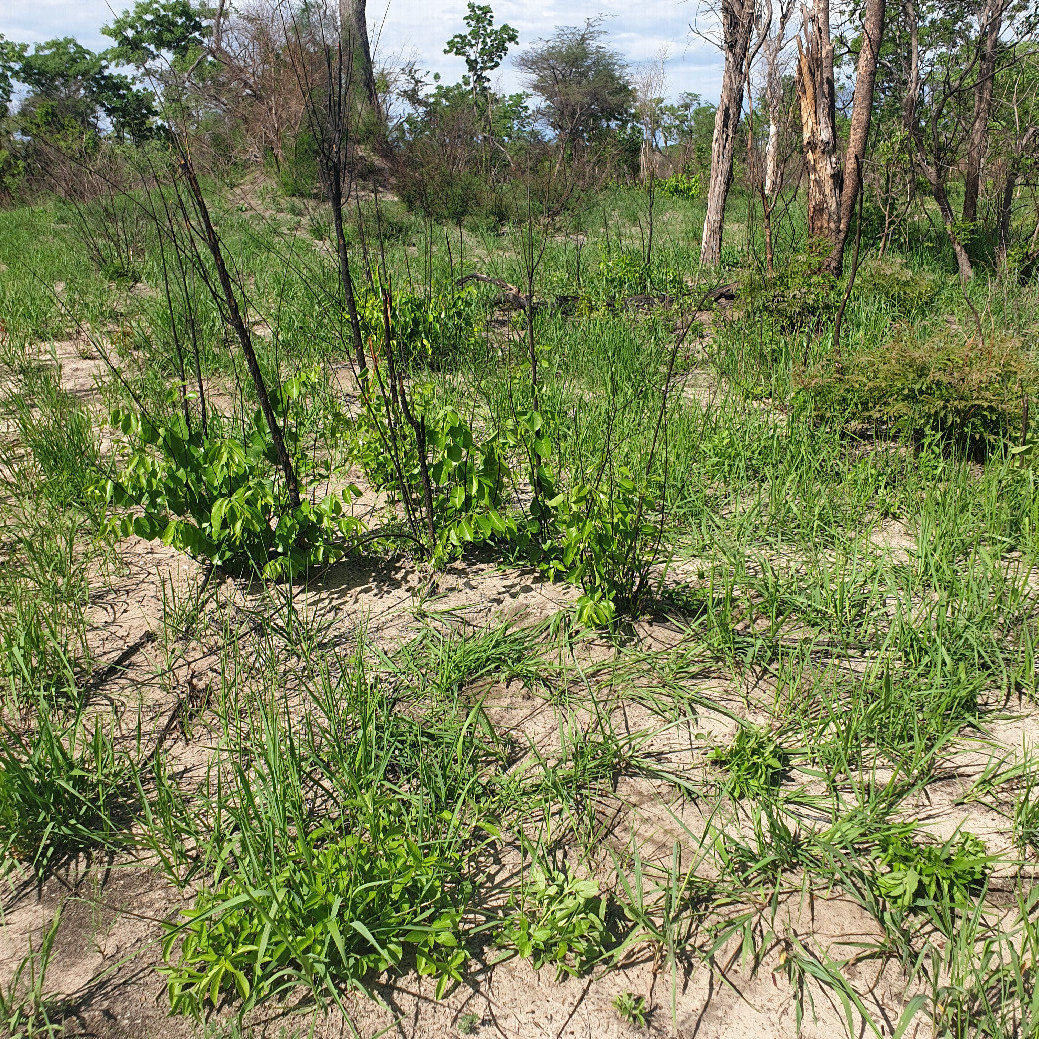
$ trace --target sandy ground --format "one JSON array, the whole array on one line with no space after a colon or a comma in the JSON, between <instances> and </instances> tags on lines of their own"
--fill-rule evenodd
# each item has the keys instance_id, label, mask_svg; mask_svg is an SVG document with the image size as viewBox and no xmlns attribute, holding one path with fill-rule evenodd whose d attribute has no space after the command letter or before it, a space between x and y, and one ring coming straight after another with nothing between
<instances>
[{"instance_id":1,"label":"sandy ground","mask_svg":"<svg viewBox=\"0 0 1039 1039\"><path fill-rule=\"evenodd\" d=\"M447 1037L468 1029L480 1036L614 1039L635 1034L710 1039L786 1039L797 1034L795 997L782 965L783 943L807 934L842 958L865 936L876 937L876 925L859 906L822 889L783 904L777 923L778 940L755 973L742 968L738 949L726 949L713 967L686 956L671 964L651 947L636 948L618 969L558 982L549 968L536 973L525 961L473 962L465 984L438 1003L431 982L412 973L375 983L377 1001L347 996L348 1015L264 1008L246 1022L259 1035ZM80 872L43 884L9 882L4 888L0 934L0 985L4 985L60 908L61 920L46 988L64 999L66 1032L108 1039L231 1035L219 1023L204 1025L169 1016L163 980L159 974L161 925L187 903L184 896L139 860L121 858L79 867ZM188 682L204 683L215 674L219 645L212 630L188 643L166 644L163 614L202 580L199 565L165 546L131 538L120 546L116 575L98 580L88 613L89 643L96 662L90 695L96 709L121 711L127 739L139 713L146 732L158 733ZM533 625L566 608L580 593L568 585L544 583L535 571L501 570L489 563L456 563L435 577L408 562L367 565L344 563L308 589L298 605L332 620L325 638L351 640L362 627L374 643L390 650L410 638L423 617L480 629L496 624ZM646 860L664 862L703 825L708 806L677 800L673 791L645 779L627 777L602 811L602 857L625 846L633 834ZM984 839L991 853L1010 849L1009 821L981 805L956 803L989 758L982 749L969 749L950 761L947 777L931 785L911 810L937 836L948 837L961 825ZM550 705L517 682L485 689L487 709L495 724L532 745L551 750L559 722ZM701 779L705 749L730 737L735 726L724 714L704 710L654 736L649 750ZM876 1019L893 1035L908 996L898 967L864 960L849 967L848 977ZM75 342L54 345L66 388L87 400L105 376L103 361ZM834 994L812 986L800 1034L825 1039L846 1034L845 1011ZM694 691L747 716L746 690L708 669L687 679ZM1011 752L1037 740L1039 719L1023 704L1020 716L993 724L988 737ZM264 593L229 580L213 582L216 599L239 617L263 616ZM639 623L631 640L645 651L681 647L685 636L679 624L659 619ZM611 1003L623 991L647 998L649 1022L643 1030L622 1021ZM874 537L879 550L905 554L913 542L904 529L889 523ZM653 720L644 706L623 704L611 716L630 732L645 731ZM168 749L186 771L204 759L202 745L177 737ZM932 1033L921 1016L903 1034L921 1038ZM611 650L588 645L589 662Z\"/></svg>"}]
</instances>

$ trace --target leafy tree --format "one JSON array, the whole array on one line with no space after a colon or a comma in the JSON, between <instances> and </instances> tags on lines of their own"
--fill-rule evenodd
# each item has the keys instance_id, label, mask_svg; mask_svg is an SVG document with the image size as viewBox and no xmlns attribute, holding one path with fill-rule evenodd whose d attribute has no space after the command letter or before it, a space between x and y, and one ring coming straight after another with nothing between
<instances>
[{"instance_id":1,"label":"leafy tree","mask_svg":"<svg viewBox=\"0 0 1039 1039\"><path fill-rule=\"evenodd\" d=\"M24 44L18 44L8 40L0 34L0 116L5 115L13 94L13 84L16 78L16 71L27 48Z\"/></svg>"},{"instance_id":2,"label":"leafy tree","mask_svg":"<svg viewBox=\"0 0 1039 1039\"><path fill-rule=\"evenodd\" d=\"M716 106L703 102L699 94L686 92L680 95L676 103L662 105L661 110L661 133L665 147L674 144L682 144L697 170L709 169Z\"/></svg>"},{"instance_id":3,"label":"leafy tree","mask_svg":"<svg viewBox=\"0 0 1039 1039\"><path fill-rule=\"evenodd\" d=\"M84 133L102 133L107 120L116 136L138 140L150 135L156 113L150 92L137 89L127 76L112 72L104 55L94 53L69 36L35 45L31 51L26 48L11 50L7 65L7 82L19 82L29 90L19 109L22 132L31 137L57 137Z\"/></svg>"},{"instance_id":4,"label":"leafy tree","mask_svg":"<svg viewBox=\"0 0 1039 1039\"><path fill-rule=\"evenodd\" d=\"M116 42L106 55L118 63L156 71L165 66L184 72L199 59L207 43L209 33L208 20L213 14L208 8L195 6L188 0L138 0L133 9L122 12L112 23L102 28L102 33Z\"/></svg>"},{"instance_id":5,"label":"leafy tree","mask_svg":"<svg viewBox=\"0 0 1039 1039\"><path fill-rule=\"evenodd\" d=\"M582 27L561 27L551 36L521 54L516 65L527 77L532 90L545 102L545 118L563 147L578 142L587 142L593 135L611 127L617 127L629 119L635 95L622 56L600 42L605 34L598 20L590 20Z\"/></svg>"},{"instance_id":6,"label":"leafy tree","mask_svg":"<svg viewBox=\"0 0 1039 1039\"><path fill-rule=\"evenodd\" d=\"M488 108L490 79L488 74L498 68L506 55L510 46L518 42L518 32L507 24L494 29L494 16L491 6L478 4L470 0L464 21L470 32L456 34L447 43L444 53L458 56L465 60L468 72L461 82L471 90L474 110L486 112Z\"/></svg>"}]
</instances>

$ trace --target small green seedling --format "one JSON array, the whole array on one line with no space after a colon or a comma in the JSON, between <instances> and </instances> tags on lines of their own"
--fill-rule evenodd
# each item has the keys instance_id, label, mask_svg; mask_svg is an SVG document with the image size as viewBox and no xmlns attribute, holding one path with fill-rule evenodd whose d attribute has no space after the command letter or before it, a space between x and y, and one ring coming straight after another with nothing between
<instances>
[{"instance_id":1,"label":"small green seedling","mask_svg":"<svg viewBox=\"0 0 1039 1039\"><path fill-rule=\"evenodd\" d=\"M457 1027L460 1035L470 1035L475 1034L481 1024L482 1020L479 1015L471 1012L468 1012L460 1016Z\"/></svg>"},{"instance_id":2,"label":"small green seedling","mask_svg":"<svg viewBox=\"0 0 1039 1039\"><path fill-rule=\"evenodd\" d=\"M548 872L533 866L521 907L506 920L497 938L498 946L515 949L521 957L530 959L536 970L550 963L557 969L557 977L581 975L604 956L608 937L606 926L606 900L600 896L597 882L570 877L564 870Z\"/></svg>"},{"instance_id":3,"label":"small green seedling","mask_svg":"<svg viewBox=\"0 0 1039 1039\"><path fill-rule=\"evenodd\" d=\"M644 996L625 991L617 995L611 1003L623 1021L641 1028L647 1027L647 1002Z\"/></svg>"},{"instance_id":4,"label":"small green seedling","mask_svg":"<svg viewBox=\"0 0 1039 1039\"><path fill-rule=\"evenodd\" d=\"M788 767L790 755L779 743L770 731L754 726L741 726L728 748L717 748L710 753L709 760L728 772L726 787L733 798L739 799L772 797L779 786L783 771Z\"/></svg>"}]
</instances>

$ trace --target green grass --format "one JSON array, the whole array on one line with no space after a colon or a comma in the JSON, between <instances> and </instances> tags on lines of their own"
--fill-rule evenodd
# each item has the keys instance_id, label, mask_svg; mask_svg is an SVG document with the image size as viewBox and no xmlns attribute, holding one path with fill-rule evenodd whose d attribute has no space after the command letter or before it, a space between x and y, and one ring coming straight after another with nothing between
<instances>
[{"instance_id":1,"label":"green grass","mask_svg":"<svg viewBox=\"0 0 1039 1039\"><path fill-rule=\"evenodd\" d=\"M1039 500L1034 467L1009 451L1020 434L1008 420L992 425L984 452L935 423L851 423L845 404L802 406L806 371L835 375L826 315L739 305L673 354L678 312L626 312L615 297L682 274L709 285L697 264L701 203L658 200L653 270L639 266L645 195L611 187L545 239L534 283L545 306L534 315L540 425L530 438L532 395L526 322L496 313L493 286L457 293L452 280L471 268L523 284L522 229L450 228L431 227L391 204L385 261L397 298L447 309L435 337L423 316L408 352L409 378L425 386L431 417L450 408L481 443L495 437L513 473L500 507L521 528L531 520L531 461L561 494L586 484L648 496L654 537L634 542L654 593L598 628L573 609L529 626L499 621L477 626L430 594L417 597L412 623L391 637L347 624L317 581L260 586L244 577L163 584L157 679L204 650L210 689L183 727L206 763L188 777L178 766L175 734L154 755L142 705L124 690L111 705L94 698L96 620L89 607L119 582L119 546L104 519L96 484L124 460L104 429L105 406L139 409L158 418L183 411L177 347L193 329L214 431L229 443L246 440L256 402L249 378L197 276L168 304L155 242L148 241L140 287L111 287L51 208L0 212L5 438L17 448L3 475L0 657L5 681L0 840L41 877L66 873L81 855L144 856L191 904L163 930L164 977L173 1010L216 1016L302 995L328 1006L413 970L435 977L439 995L469 980L469 960L524 957L561 975L595 976L647 948L669 984L650 1001L626 991L613 1006L630 1024L677 1017L684 971L703 962L727 979L734 964L787 978L799 1018L834 997L850 1034L887 1034L850 979L861 960L897 965L906 988L887 1013L896 1030L926 1018L939 1036L1034 1034L1035 901L1019 877L1034 866L1039 822L1031 749L997 742L1008 713L1035 711ZM295 459L320 466L315 497L357 479L358 433L332 377L352 356L335 273L298 200L264 214L218 205L222 236L248 295L260 363L271 382L308 375L286 419ZM845 316L845 371L901 344L970 336L972 318L944 255L923 254L912 234L900 254L868 258ZM599 491L580 496L567 519L585 570L549 563L563 577L630 568L619 505ZM999 813L1006 849L996 852L963 828L941 840L913 821L923 800L980 754L990 762L954 796ZM81 325L120 366L97 400L76 401L62 391L41 346ZM439 580L410 559L400 487L347 565L363 574ZM1023 344L1016 362L1034 368L1035 289L975 281L968 292L986 327ZM849 900L870 922L854 946L828 945L790 920L808 898ZM478 561L533 583L530 550L517 533L460 550L459 573ZM744 276L745 199L735 199L725 278ZM651 849L644 840L633 790L667 823ZM554 309L555 295L576 294L579 255L582 304L574 314Z\"/></svg>"}]
</instances>

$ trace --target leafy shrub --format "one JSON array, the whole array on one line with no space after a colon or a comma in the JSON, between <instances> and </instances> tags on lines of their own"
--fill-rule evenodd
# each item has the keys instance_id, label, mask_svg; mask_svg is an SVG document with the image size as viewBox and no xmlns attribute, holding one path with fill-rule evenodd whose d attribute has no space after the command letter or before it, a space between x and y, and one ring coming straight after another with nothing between
<instances>
[{"instance_id":1,"label":"leafy shrub","mask_svg":"<svg viewBox=\"0 0 1039 1039\"><path fill-rule=\"evenodd\" d=\"M878 892L888 903L906 911L924 911L933 914L936 907L947 906L962 908L970 905L982 886L987 872L989 860L984 844L974 834L962 833L941 844L916 842L912 838L915 825L881 834L875 858L879 870L874 881Z\"/></svg>"},{"instance_id":2,"label":"leafy shrub","mask_svg":"<svg viewBox=\"0 0 1039 1039\"><path fill-rule=\"evenodd\" d=\"M841 297L840 283L837 278L821 269L825 253L823 245L811 243L804 253L792 255L784 266L778 264L772 277L752 273L741 287L739 300L742 314L753 321L763 321L782 332L793 332L808 327L817 327L836 313Z\"/></svg>"},{"instance_id":3,"label":"leafy shrub","mask_svg":"<svg viewBox=\"0 0 1039 1039\"><path fill-rule=\"evenodd\" d=\"M696 199L702 196L702 188L701 177L699 173L690 174L686 171L681 171L657 182L657 188L665 197L683 199Z\"/></svg>"},{"instance_id":4,"label":"leafy shrub","mask_svg":"<svg viewBox=\"0 0 1039 1039\"><path fill-rule=\"evenodd\" d=\"M234 874L213 890L202 891L183 922L168 925L163 954L169 962L178 939L183 935L176 964L165 967L173 1012L200 1014L206 1002L216 1005L222 992L233 991L250 1006L305 977L315 992L334 993L338 986L359 987L366 975L400 966L406 950L414 955L419 973L438 977L437 997L460 975L467 956L459 940L465 896L462 854L450 844L416 841L403 826L399 804L391 797L373 799L346 826L327 824L299 837L276 874L249 882Z\"/></svg>"},{"instance_id":5,"label":"leafy shrub","mask_svg":"<svg viewBox=\"0 0 1039 1039\"><path fill-rule=\"evenodd\" d=\"M778 789L783 772L789 765L790 755L779 743L771 731L750 725L743 725L738 730L730 746L726 748L716 748L709 754L709 759L728 773L727 788L732 797L737 799L770 797Z\"/></svg>"},{"instance_id":6,"label":"leafy shrub","mask_svg":"<svg viewBox=\"0 0 1039 1039\"><path fill-rule=\"evenodd\" d=\"M937 293L937 285L935 279L925 272L913 269L897 256L883 259L876 258L862 264L856 275L854 290L856 296L865 300L878 300L907 314L916 312L933 300Z\"/></svg>"},{"instance_id":7,"label":"leafy shrub","mask_svg":"<svg viewBox=\"0 0 1039 1039\"><path fill-rule=\"evenodd\" d=\"M397 363L437 368L449 360L465 354L481 342L485 328L479 294L472 288L429 295L402 293L392 296L390 317L391 337ZM358 309L362 332L366 343L379 344L378 351L384 351L384 326L383 299L378 293L370 292L358 296Z\"/></svg>"},{"instance_id":8,"label":"leafy shrub","mask_svg":"<svg viewBox=\"0 0 1039 1039\"><path fill-rule=\"evenodd\" d=\"M922 342L913 337L908 327L897 328L891 340L866 347L847 358L842 373L811 371L801 376L794 400L819 417L885 424L899 433L918 438L931 433L969 444L994 444L1016 435L1020 428L1023 393L1034 393L1037 381L1035 366L1018 339L1003 336L983 345L943 329Z\"/></svg>"},{"instance_id":9,"label":"leafy shrub","mask_svg":"<svg viewBox=\"0 0 1039 1039\"><path fill-rule=\"evenodd\" d=\"M0 845L6 853L29 863L38 873L77 854L101 847L110 847L122 839L122 817L131 798L132 764L115 750L110 736L96 719L90 730L78 716L64 726L53 719L50 706L41 701L30 729L0 721Z\"/></svg>"},{"instance_id":10,"label":"leafy shrub","mask_svg":"<svg viewBox=\"0 0 1039 1039\"><path fill-rule=\"evenodd\" d=\"M279 187L284 194L291 197L309 197L313 196L320 182L320 172L317 141L311 131L304 129L284 141L282 162L276 166L276 175Z\"/></svg>"},{"instance_id":11,"label":"leafy shrub","mask_svg":"<svg viewBox=\"0 0 1039 1039\"><path fill-rule=\"evenodd\" d=\"M416 233L421 233L423 229L414 216L402 205L380 199L377 203L373 201L362 202L351 216L351 221L345 229L351 236L359 240L361 227L371 239L377 234L385 245L396 244L411 245Z\"/></svg>"},{"instance_id":12,"label":"leafy shrub","mask_svg":"<svg viewBox=\"0 0 1039 1039\"><path fill-rule=\"evenodd\" d=\"M607 905L595 881L577 879L560 870L548 871L535 865L530 871L520 906L513 905L514 911L498 931L496 942L500 947L513 949L522 957L530 960L536 970L549 963L556 968L558 981L566 975L581 975L604 957L608 946L606 915Z\"/></svg>"},{"instance_id":13,"label":"leafy shrub","mask_svg":"<svg viewBox=\"0 0 1039 1039\"><path fill-rule=\"evenodd\" d=\"M411 408L418 413L425 428L428 472L431 483L434 525L438 540L433 552L439 561L470 544L517 536L517 527L504 511L504 494L512 476L505 458L505 446L496 434L477 441L471 427L456 410L435 400L431 385L413 386ZM352 456L376 487L402 490L389 444L395 443L401 471L407 490L414 500L421 501L424 491L417 446L399 406L374 395L353 424ZM392 430L405 431L394 438Z\"/></svg>"},{"instance_id":14,"label":"leafy shrub","mask_svg":"<svg viewBox=\"0 0 1039 1039\"><path fill-rule=\"evenodd\" d=\"M649 580L650 570L656 560L659 531L653 521L657 508L655 497L646 489L639 488L628 469L621 468L611 479L597 486L579 483L568 491L554 494L545 503L545 532L534 558L550 577L561 576L582 586L584 594L578 604L578 623L598 625L608 623L618 612L631 614L640 612L650 591Z\"/></svg>"},{"instance_id":15,"label":"leafy shrub","mask_svg":"<svg viewBox=\"0 0 1039 1039\"><path fill-rule=\"evenodd\" d=\"M611 301L656 290L673 296L685 293L685 285L680 273L672 268L648 264L642 254L628 250L614 256L600 256L599 269L604 300Z\"/></svg>"},{"instance_id":16,"label":"leafy shrub","mask_svg":"<svg viewBox=\"0 0 1039 1039\"><path fill-rule=\"evenodd\" d=\"M276 456L262 413L257 409L243 439L204 434L199 426L189 427L183 413L175 411L159 425L134 412L116 408L111 421L131 442L131 456L121 476L106 483L107 500L120 507L142 509L138 516L125 515L109 520L109 528L120 538L133 533L147 540L159 540L236 573L258 571L268 578L282 577L339 559L351 548L350 539L362 530L362 523L345 511L359 491L353 485L313 503L305 499L292 509L282 482L274 480ZM301 391L300 381L294 380L271 399L284 420L288 402ZM297 446L297 436L286 427L285 440L290 452ZM298 464L297 476L314 475Z\"/></svg>"}]
</instances>

